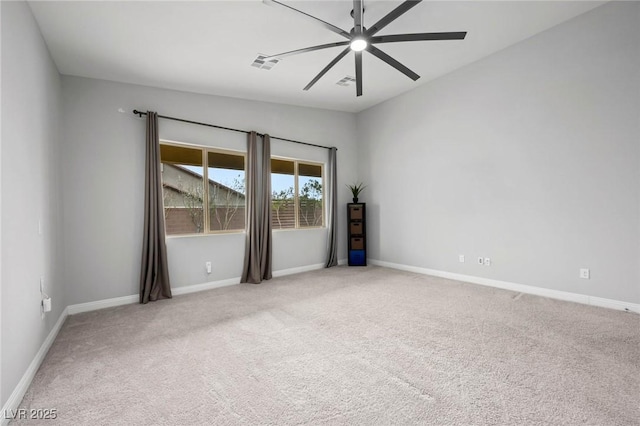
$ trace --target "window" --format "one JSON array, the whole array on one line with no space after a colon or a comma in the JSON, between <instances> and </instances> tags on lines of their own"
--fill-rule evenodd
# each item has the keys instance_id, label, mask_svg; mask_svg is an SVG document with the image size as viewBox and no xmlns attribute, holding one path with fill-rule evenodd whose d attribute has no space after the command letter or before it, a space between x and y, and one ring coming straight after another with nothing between
<instances>
[{"instance_id":1,"label":"window","mask_svg":"<svg viewBox=\"0 0 640 426\"><path fill-rule=\"evenodd\" d=\"M320 227L324 226L324 213L323 166L318 164L286 159L271 158L272 198L272 229L286 229Z\"/></svg>"},{"instance_id":2,"label":"window","mask_svg":"<svg viewBox=\"0 0 640 426\"><path fill-rule=\"evenodd\" d=\"M242 153L175 144L161 143L162 180L166 235L177 235L236 231L245 229L245 157ZM207 205L207 215L203 210Z\"/></svg>"}]
</instances>

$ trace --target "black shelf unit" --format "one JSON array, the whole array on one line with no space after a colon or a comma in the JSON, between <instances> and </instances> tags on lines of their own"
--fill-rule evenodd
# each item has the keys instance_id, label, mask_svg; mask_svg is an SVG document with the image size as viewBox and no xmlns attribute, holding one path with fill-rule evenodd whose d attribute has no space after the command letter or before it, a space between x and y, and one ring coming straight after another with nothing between
<instances>
[{"instance_id":1,"label":"black shelf unit","mask_svg":"<svg viewBox=\"0 0 640 426\"><path fill-rule=\"evenodd\" d=\"M347 203L347 210L348 238L348 266L367 266L366 253L366 203Z\"/></svg>"}]
</instances>

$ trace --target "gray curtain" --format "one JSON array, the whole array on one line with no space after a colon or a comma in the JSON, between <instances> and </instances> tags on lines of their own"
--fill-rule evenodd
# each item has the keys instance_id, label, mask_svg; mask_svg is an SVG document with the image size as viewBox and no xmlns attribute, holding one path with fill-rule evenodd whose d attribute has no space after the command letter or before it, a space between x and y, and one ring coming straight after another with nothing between
<instances>
[{"instance_id":1,"label":"gray curtain","mask_svg":"<svg viewBox=\"0 0 640 426\"><path fill-rule=\"evenodd\" d=\"M257 139L257 132L251 132L248 137L247 150L246 202L247 220L244 266L241 279L241 283L260 283L263 279L267 280L272 278L271 255L272 248L271 235L271 194L270 139L268 135L263 136L262 157L261 166L259 171Z\"/></svg>"},{"instance_id":2,"label":"gray curtain","mask_svg":"<svg viewBox=\"0 0 640 426\"><path fill-rule=\"evenodd\" d=\"M140 283L140 303L144 304L153 301L172 297L167 262L167 253L165 241L165 231L160 161L160 151L157 112L147 111L146 142L145 191L145 202L143 244Z\"/></svg>"},{"instance_id":3,"label":"gray curtain","mask_svg":"<svg viewBox=\"0 0 640 426\"><path fill-rule=\"evenodd\" d=\"M338 265L337 252L337 168L337 148L333 147L329 151L328 171L327 175L329 180L328 185L328 217L327 224L329 233L328 237L326 269Z\"/></svg>"},{"instance_id":4,"label":"gray curtain","mask_svg":"<svg viewBox=\"0 0 640 426\"><path fill-rule=\"evenodd\" d=\"M260 257L261 273L262 279L268 280L272 278L272 220L271 197L271 166L270 143L270 136L266 133L262 139L262 201L261 228L261 248Z\"/></svg>"}]
</instances>

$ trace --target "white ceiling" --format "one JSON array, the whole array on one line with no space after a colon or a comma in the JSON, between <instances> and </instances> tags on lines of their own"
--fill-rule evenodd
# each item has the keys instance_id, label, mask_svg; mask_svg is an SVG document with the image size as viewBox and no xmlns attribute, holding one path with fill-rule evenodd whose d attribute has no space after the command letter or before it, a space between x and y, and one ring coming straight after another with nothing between
<instances>
[{"instance_id":1,"label":"white ceiling","mask_svg":"<svg viewBox=\"0 0 640 426\"><path fill-rule=\"evenodd\" d=\"M428 41L384 44L377 46L420 75L420 79L415 82L368 53L363 54L363 97L355 97L355 86L343 87L335 84L344 77L355 75L353 53L349 54L308 91L301 90L344 48L339 47L285 58L270 71L249 66L259 53L271 55L304 47L345 40L340 36L289 10L257 0L231 1L163 1L123 2L97 1L61 2L55 1L29 2L59 72L65 74L195 92L354 112L360 111L411 89L518 42L605 3L600 1L423 1L384 29L379 34L455 31L468 31L466 39L461 41ZM351 1L290 1L283 2L349 31L353 26ZM397 6L401 1L365 1L365 27L370 26Z\"/></svg>"}]
</instances>

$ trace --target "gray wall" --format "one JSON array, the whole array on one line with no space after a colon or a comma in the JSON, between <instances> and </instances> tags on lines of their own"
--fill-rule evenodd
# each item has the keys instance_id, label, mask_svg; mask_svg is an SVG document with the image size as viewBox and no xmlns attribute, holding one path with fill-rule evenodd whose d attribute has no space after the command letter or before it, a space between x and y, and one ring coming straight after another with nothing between
<instances>
[{"instance_id":1,"label":"gray wall","mask_svg":"<svg viewBox=\"0 0 640 426\"><path fill-rule=\"evenodd\" d=\"M59 178L58 137L59 115L61 104L61 81L27 4L23 2L1 2L2 74L2 152L1 165L2 223L1 248L2 252L1 357L1 390L0 401L3 406L67 304L62 287ZM45 277L45 290L52 298L52 312L41 320L39 283L41 275ZM42 234L39 233L39 220L42 224Z\"/></svg>"},{"instance_id":2,"label":"gray wall","mask_svg":"<svg viewBox=\"0 0 640 426\"><path fill-rule=\"evenodd\" d=\"M356 176L356 123L354 114L187 93L76 77L63 76L63 122L62 155L64 159L63 177L64 255L66 289L70 305L80 303L137 294L143 218L144 156L145 122L130 114L133 109L158 111L162 115L174 116L236 128L251 130L338 148L339 200L341 205L349 201L348 190L342 183L353 181ZM245 234L231 234L167 238L172 285L173 288L240 277L243 261ZM325 262L326 229L273 231L273 271L304 267ZM160 137L169 140L246 151L246 135L160 119ZM329 156L327 150L272 140L272 155L325 162ZM345 222L340 221L339 241L346 241ZM213 274L206 275L205 261L213 262ZM346 258L345 244L340 245L339 258ZM125 109L126 113L118 113L119 108Z\"/></svg>"},{"instance_id":3,"label":"gray wall","mask_svg":"<svg viewBox=\"0 0 640 426\"><path fill-rule=\"evenodd\" d=\"M640 57L640 5L634 1L608 4L358 115L358 126L361 178L369 185L363 198L368 202L370 258L383 261L625 301L640 303ZM477 256L491 257L494 265L487 267L476 264ZM579 279L579 268L591 268L591 280ZM458 254L466 254L466 263L458 263Z\"/></svg>"}]
</instances>

